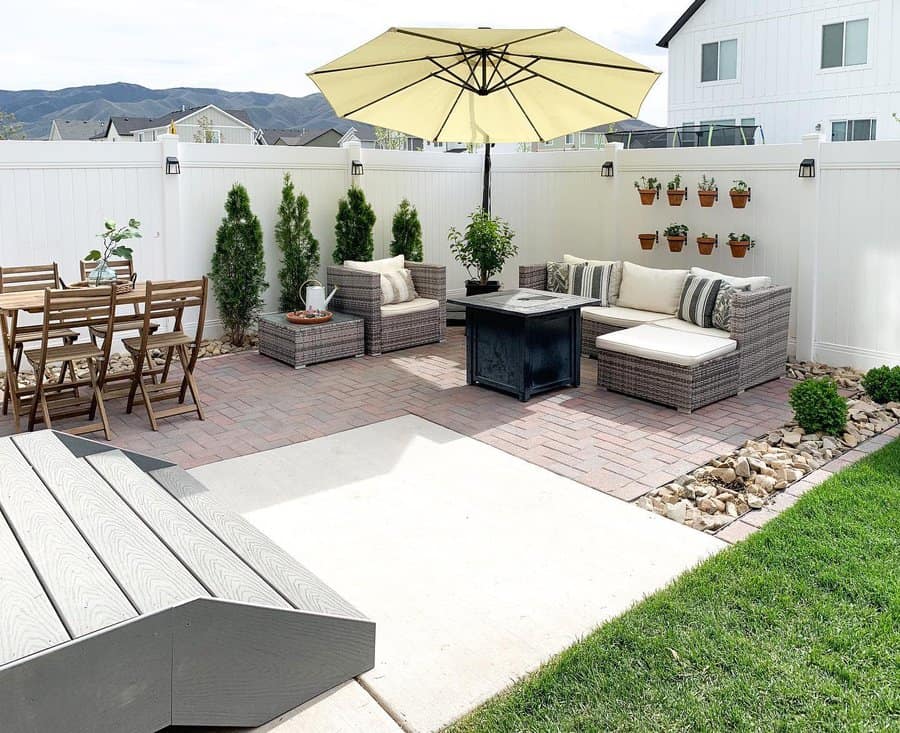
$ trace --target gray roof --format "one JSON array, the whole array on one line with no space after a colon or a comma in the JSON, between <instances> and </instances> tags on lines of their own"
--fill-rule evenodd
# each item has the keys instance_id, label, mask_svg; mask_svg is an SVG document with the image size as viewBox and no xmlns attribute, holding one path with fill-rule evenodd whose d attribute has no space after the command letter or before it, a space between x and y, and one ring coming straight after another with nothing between
<instances>
[{"instance_id":1,"label":"gray roof","mask_svg":"<svg viewBox=\"0 0 900 733\"><path fill-rule=\"evenodd\" d=\"M585 130L585 132L590 132L605 133L610 131L610 124L614 127L613 131L620 132L633 132L637 131L657 129L658 126L645 122L639 119L633 119L629 118L610 123L596 126Z\"/></svg>"},{"instance_id":2,"label":"gray roof","mask_svg":"<svg viewBox=\"0 0 900 733\"><path fill-rule=\"evenodd\" d=\"M52 122L54 122L60 135L63 140L90 140L105 128L106 122L95 120L78 120L56 119Z\"/></svg>"},{"instance_id":3,"label":"gray roof","mask_svg":"<svg viewBox=\"0 0 900 733\"><path fill-rule=\"evenodd\" d=\"M95 137L96 138L105 138L109 133L110 125L114 124L119 134L125 136L133 134L134 130L146 128L151 118L141 117L113 116L108 119Z\"/></svg>"},{"instance_id":4,"label":"gray roof","mask_svg":"<svg viewBox=\"0 0 900 733\"><path fill-rule=\"evenodd\" d=\"M270 135L265 134L275 132L271 130L268 131L264 130L263 134L268 144L277 144L278 140L283 144L293 146L303 146L311 144L324 135L330 132L332 132L339 137L343 134L332 128L324 128L326 129L304 130L298 131L294 130L284 131L280 131L285 134L276 135L273 142L268 143Z\"/></svg>"},{"instance_id":5,"label":"gray roof","mask_svg":"<svg viewBox=\"0 0 900 733\"><path fill-rule=\"evenodd\" d=\"M343 135L352 127L356 130L356 135L361 142L375 142L375 127L367 123L351 120L347 120L344 128L338 131Z\"/></svg>"}]
</instances>

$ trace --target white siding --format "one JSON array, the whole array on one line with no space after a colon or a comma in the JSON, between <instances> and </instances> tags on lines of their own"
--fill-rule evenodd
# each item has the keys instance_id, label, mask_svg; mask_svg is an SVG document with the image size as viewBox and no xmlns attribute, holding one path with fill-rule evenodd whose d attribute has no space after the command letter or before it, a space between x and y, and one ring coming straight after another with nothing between
<instances>
[{"instance_id":1,"label":"white siding","mask_svg":"<svg viewBox=\"0 0 900 733\"><path fill-rule=\"evenodd\" d=\"M669 124L753 117L763 127L767 143L792 143L821 124L823 134L830 135L830 120L837 119L876 118L878 139L900 139L900 124L892 119L892 113L900 111L900 5L894 0L756 0L747 3L734 0L707 0L669 43ZM869 18L867 65L824 70L820 69L822 25L857 18ZM700 56L702 43L737 38L738 42L738 78L734 81L700 83Z\"/></svg>"}]
</instances>

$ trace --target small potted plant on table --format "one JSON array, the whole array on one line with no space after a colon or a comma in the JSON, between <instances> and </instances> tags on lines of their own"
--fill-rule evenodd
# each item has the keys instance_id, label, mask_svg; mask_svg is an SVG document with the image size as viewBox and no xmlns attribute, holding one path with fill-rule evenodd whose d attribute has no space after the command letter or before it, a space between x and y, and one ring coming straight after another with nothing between
<instances>
[{"instance_id":1,"label":"small potted plant on table","mask_svg":"<svg viewBox=\"0 0 900 733\"><path fill-rule=\"evenodd\" d=\"M688 231L688 227L682 224L672 223L664 231L670 251L675 252L681 252L686 241Z\"/></svg>"},{"instance_id":2,"label":"small potted plant on table","mask_svg":"<svg viewBox=\"0 0 900 733\"><path fill-rule=\"evenodd\" d=\"M122 242L134 238L141 238L139 221L131 217L126 225L119 227L114 220L105 220L104 225L104 231L98 235L103 241L103 250L93 249L84 257L85 261L95 262L99 263L89 273L87 281L89 285L96 286L114 284L117 279L117 273L108 266L109 258L116 257L128 260L132 258L133 250Z\"/></svg>"},{"instance_id":3,"label":"small potted plant on table","mask_svg":"<svg viewBox=\"0 0 900 733\"><path fill-rule=\"evenodd\" d=\"M642 250L652 250L654 245L659 239L658 231L653 233L640 233L638 236Z\"/></svg>"},{"instance_id":4,"label":"small potted plant on table","mask_svg":"<svg viewBox=\"0 0 900 733\"><path fill-rule=\"evenodd\" d=\"M705 208L712 207L718 199L718 187L717 189L715 178L709 178L704 174L699 183L697 189L698 198L700 202L700 206Z\"/></svg>"},{"instance_id":5,"label":"small potted plant on table","mask_svg":"<svg viewBox=\"0 0 900 733\"><path fill-rule=\"evenodd\" d=\"M699 253L702 255L711 255L717 244L717 238L710 236L704 231L696 240L698 245Z\"/></svg>"},{"instance_id":6,"label":"small potted plant on table","mask_svg":"<svg viewBox=\"0 0 900 733\"><path fill-rule=\"evenodd\" d=\"M470 221L463 233L451 227L448 237L451 251L456 259L465 267L470 276L466 283L466 296L498 291L502 283L490 278L501 272L505 262L517 253L517 247L513 242L514 233L505 220L493 216L479 206L470 216Z\"/></svg>"},{"instance_id":7,"label":"small potted plant on table","mask_svg":"<svg viewBox=\"0 0 900 733\"><path fill-rule=\"evenodd\" d=\"M755 246L755 242L747 233L742 233L739 237L733 232L729 234L729 245L733 257L738 258L742 258L746 256L747 251Z\"/></svg>"},{"instance_id":8,"label":"small potted plant on table","mask_svg":"<svg viewBox=\"0 0 900 733\"><path fill-rule=\"evenodd\" d=\"M682 187L682 183L680 174L676 174L673 179L667 183L667 197L670 206L681 206L682 203L687 193L687 189Z\"/></svg>"},{"instance_id":9,"label":"small potted plant on table","mask_svg":"<svg viewBox=\"0 0 900 733\"><path fill-rule=\"evenodd\" d=\"M751 191L746 182L742 180L734 180L733 185L729 192L733 208L740 209L745 208L747 203L750 199Z\"/></svg>"},{"instance_id":10,"label":"small potted plant on table","mask_svg":"<svg viewBox=\"0 0 900 733\"><path fill-rule=\"evenodd\" d=\"M638 189L640 200L642 205L652 205L659 196L660 185L659 180L653 177L647 178L642 176L639 181L634 181L634 186Z\"/></svg>"}]
</instances>

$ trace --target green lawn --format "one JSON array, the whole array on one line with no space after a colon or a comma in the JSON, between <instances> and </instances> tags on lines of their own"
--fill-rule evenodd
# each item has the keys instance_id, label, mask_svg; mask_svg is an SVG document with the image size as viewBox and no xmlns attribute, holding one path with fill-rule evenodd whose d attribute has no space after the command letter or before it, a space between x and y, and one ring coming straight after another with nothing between
<instances>
[{"instance_id":1,"label":"green lawn","mask_svg":"<svg viewBox=\"0 0 900 733\"><path fill-rule=\"evenodd\" d=\"M565 731L900 731L900 440L833 477L744 542L719 554L558 656L545 667L447 729L453 733Z\"/></svg>"}]
</instances>

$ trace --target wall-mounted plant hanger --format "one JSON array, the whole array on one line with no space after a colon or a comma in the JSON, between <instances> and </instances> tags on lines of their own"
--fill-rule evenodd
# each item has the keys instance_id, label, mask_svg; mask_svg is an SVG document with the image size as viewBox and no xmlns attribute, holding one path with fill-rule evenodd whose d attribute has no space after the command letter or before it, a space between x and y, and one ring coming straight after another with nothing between
<instances>
[{"instance_id":1,"label":"wall-mounted plant hanger","mask_svg":"<svg viewBox=\"0 0 900 733\"><path fill-rule=\"evenodd\" d=\"M668 201L670 206L681 206L682 202L687 198L687 187L682 187L682 183L680 174L676 174L673 179L667 183L667 193Z\"/></svg>"},{"instance_id":2,"label":"wall-mounted plant hanger","mask_svg":"<svg viewBox=\"0 0 900 733\"><path fill-rule=\"evenodd\" d=\"M756 242L747 234L743 232L739 237L733 232L729 234L729 240L728 244L731 249L732 256L736 258L744 258L748 250L756 246Z\"/></svg>"},{"instance_id":3,"label":"wall-mounted plant hanger","mask_svg":"<svg viewBox=\"0 0 900 733\"><path fill-rule=\"evenodd\" d=\"M729 192L733 208L740 209L745 208L747 203L751 200L751 193L752 189L748 186L746 182L742 180L734 180L733 185Z\"/></svg>"},{"instance_id":4,"label":"wall-mounted plant hanger","mask_svg":"<svg viewBox=\"0 0 900 733\"><path fill-rule=\"evenodd\" d=\"M653 177L647 178L643 176L639 180L634 182L634 186L638 189L640 200L642 205L652 205L656 199L658 199L661 186L657 178Z\"/></svg>"}]
</instances>

